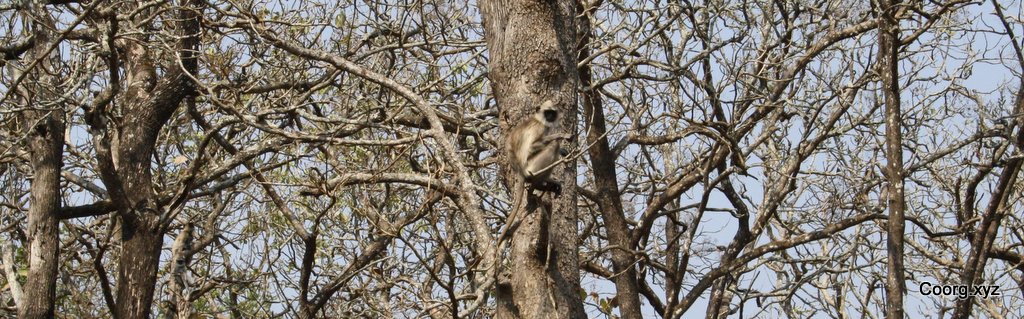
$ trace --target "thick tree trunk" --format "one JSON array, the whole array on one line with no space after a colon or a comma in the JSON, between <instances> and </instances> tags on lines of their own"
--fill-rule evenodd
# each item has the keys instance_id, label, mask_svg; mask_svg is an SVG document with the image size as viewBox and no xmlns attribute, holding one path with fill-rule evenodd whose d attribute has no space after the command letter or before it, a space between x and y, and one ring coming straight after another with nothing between
<instances>
[{"instance_id":1,"label":"thick tree trunk","mask_svg":"<svg viewBox=\"0 0 1024 319\"><path fill-rule=\"evenodd\" d=\"M56 282L58 276L59 240L59 222L58 213L61 208L60 175L63 162L64 131L65 127L62 108L47 110L45 105L53 102L55 82L52 75L59 74L52 66L54 56L47 51L51 45L53 22L45 8L45 3L34 1L30 5L31 15L35 18L32 24L35 43L31 59L43 59L36 68L26 71L35 88L31 91L36 94L27 98L26 104L41 109L28 112L27 121L29 125L26 134L33 176L31 183L27 233L29 244L28 253L29 271L24 288L23 300L19 303L19 318L54 318Z\"/></svg>"},{"instance_id":2,"label":"thick tree trunk","mask_svg":"<svg viewBox=\"0 0 1024 319\"><path fill-rule=\"evenodd\" d=\"M589 150L596 192L601 195L596 200L602 216L609 244L617 248L610 251L613 270L615 275L611 280L615 283L620 319L641 319L641 313L634 256L631 252L633 248L630 244L631 237L623 210L615 166L616 157L609 145L601 96L597 90L586 90L593 82L590 65L581 65L579 69L580 82L585 90L582 99L585 121L588 125L586 141L588 145L592 145ZM589 45L591 38L590 15L584 12L585 8L579 7L579 28L582 41L578 60L583 61L590 53Z\"/></svg>"},{"instance_id":3,"label":"thick tree trunk","mask_svg":"<svg viewBox=\"0 0 1024 319\"><path fill-rule=\"evenodd\" d=\"M889 274L887 278L886 318L904 318L903 297L905 293L905 279L903 259L904 252L905 212L903 160L902 153L902 128L898 64L898 54L900 45L899 26L896 16L899 5L899 0L882 0L880 4L881 18L879 29L879 64L881 72L885 105L886 140L885 151L887 161L886 176L888 183L887 199L889 210L887 250L888 254L887 263Z\"/></svg>"},{"instance_id":4,"label":"thick tree trunk","mask_svg":"<svg viewBox=\"0 0 1024 319\"><path fill-rule=\"evenodd\" d=\"M158 229L155 216L151 214L133 212L124 216L121 227L122 251L119 261L117 281L116 310L117 318L149 318L154 292L157 271L162 243L162 234Z\"/></svg>"},{"instance_id":5,"label":"thick tree trunk","mask_svg":"<svg viewBox=\"0 0 1024 319\"><path fill-rule=\"evenodd\" d=\"M528 117L546 100L552 100L562 113L561 124L564 133L575 135L577 90L575 5L572 1L517 0L513 1L484 0L480 3L489 51L491 85L500 110L500 129L505 132ZM503 277L497 288L497 318L585 318L580 295L575 177L575 161L568 161L553 169L552 178L562 183L562 196L547 194L541 197L527 196L527 212L520 213L521 225L512 233L511 262L507 283Z\"/></svg>"},{"instance_id":6,"label":"thick tree trunk","mask_svg":"<svg viewBox=\"0 0 1024 319\"><path fill-rule=\"evenodd\" d=\"M54 314L55 291L58 268L59 246L59 225L58 212L61 206L60 183L64 134L63 114L51 114L40 119L37 125L29 128L28 139L32 167L34 172L30 194L31 200L28 215L29 271L24 288L24 298L20 304L19 318L52 318Z\"/></svg>"},{"instance_id":7,"label":"thick tree trunk","mask_svg":"<svg viewBox=\"0 0 1024 319\"><path fill-rule=\"evenodd\" d=\"M124 53L126 86L120 102L123 116L118 123L109 123L96 116L90 121L96 142L99 170L110 195L117 207L120 224L121 252L119 256L115 308L116 318L148 318L151 312L164 232L169 221L166 217L173 208L161 206L152 183L151 162L159 133L185 98L195 93L191 79L186 73L196 74L197 64L195 56L198 46L200 3L194 0L180 0L180 6L174 12L172 27L178 40L178 61L167 61L170 68L157 80L155 55L143 44L146 39L135 42L126 42L121 49ZM91 111L101 115L106 111L98 107ZM110 130L109 124L119 124L118 130Z\"/></svg>"}]
</instances>

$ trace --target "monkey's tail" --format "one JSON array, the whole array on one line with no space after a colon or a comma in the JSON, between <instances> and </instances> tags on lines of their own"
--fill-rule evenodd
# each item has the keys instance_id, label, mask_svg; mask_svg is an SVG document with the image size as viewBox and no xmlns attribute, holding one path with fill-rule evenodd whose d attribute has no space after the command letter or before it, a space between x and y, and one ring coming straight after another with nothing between
<instances>
[{"instance_id":1,"label":"monkey's tail","mask_svg":"<svg viewBox=\"0 0 1024 319\"><path fill-rule=\"evenodd\" d=\"M503 228L496 240L496 245L499 251L503 249L503 244L507 241L509 233L515 229L518 224L520 215L526 208L525 206L526 202L525 197L528 196L528 190L525 185L525 182L520 176L515 182L513 197L513 204L510 208L510 212Z\"/></svg>"}]
</instances>

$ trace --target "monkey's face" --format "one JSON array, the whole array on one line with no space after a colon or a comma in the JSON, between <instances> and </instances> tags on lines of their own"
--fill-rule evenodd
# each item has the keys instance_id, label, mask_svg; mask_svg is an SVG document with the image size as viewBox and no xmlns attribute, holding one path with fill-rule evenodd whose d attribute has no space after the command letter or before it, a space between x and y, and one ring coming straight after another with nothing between
<instances>
[{"instance_id":1,"label":"monkey's face","mask_svg":"<svg viewBox=\"0 0 1024 319\"><path fill-rule=\"evenodd\" d=\"M558 112L556 110L552 109L546 109L542 111L542 113L544 117L547 122L554 122L557 120L557 116Z\"/></svg>"}]
</instances>

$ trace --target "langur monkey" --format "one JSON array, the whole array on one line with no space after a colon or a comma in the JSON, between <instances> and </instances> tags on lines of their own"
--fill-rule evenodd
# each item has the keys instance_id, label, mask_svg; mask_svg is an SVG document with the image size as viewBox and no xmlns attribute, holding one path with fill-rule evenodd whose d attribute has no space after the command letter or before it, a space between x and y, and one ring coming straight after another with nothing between
<instances>
[{"instance_id":1,"label":"langur monkey","mask_svg":"<svg viewBox=\"0 0 1024 319\"><path fill-rule=\"evenodd\" d=\"M561 195L561 185L549 177L555 165L561 162L561 158L567 153L560 145L561 140L569 138L564 134L559 132L559 112L551 100L546 100L536 113L512 129L505 140L505 151L512 169L519 177L514 181L512 190L514 198L511 212L507 220L505 228L500 234L497 240L502 241L513 225L524 200L531 190L547 191Z\"/></svg>"},{"instance_id":2,"label":"langur monkey","mask_svg":"<svg viewBox=\"0 0 1024 319\"><path fill-rule=\"evenodd\" d=\"M560 141L568 137L559 133L559 112L552 101L547 100L540 107L538 111L524 122L512 129L506 140L505 148L508 153L510 163L515 173L526 182L530 184L530 188L545 191L550 191L560 195L561 187L559 183L550 179L550 172L566 152L560 147Z\"/></svg>"}]
</instances>

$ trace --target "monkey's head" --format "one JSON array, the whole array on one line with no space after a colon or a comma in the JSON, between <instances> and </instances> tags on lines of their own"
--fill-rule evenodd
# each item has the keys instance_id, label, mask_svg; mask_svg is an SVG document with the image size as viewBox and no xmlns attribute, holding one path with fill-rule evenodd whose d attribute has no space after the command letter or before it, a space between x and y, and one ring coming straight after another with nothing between
<instances>
[{"instance_id":1,"label":"monkey's head","mask_svg":"<svg viewBox=\"0 0 1024 319\"><path fill-rule=\"evenodd\" d=\"M558 110L554 107L554 103L550 100L546 100L541 106L539 112L543 117L544 121L551 123L553 123L558 120Z\"/></svg>"}]
</instances>

